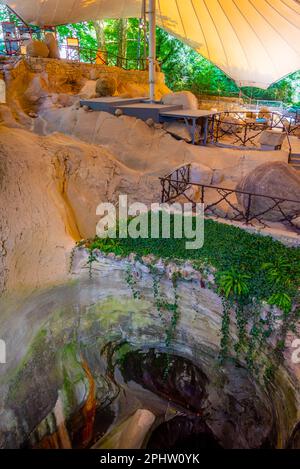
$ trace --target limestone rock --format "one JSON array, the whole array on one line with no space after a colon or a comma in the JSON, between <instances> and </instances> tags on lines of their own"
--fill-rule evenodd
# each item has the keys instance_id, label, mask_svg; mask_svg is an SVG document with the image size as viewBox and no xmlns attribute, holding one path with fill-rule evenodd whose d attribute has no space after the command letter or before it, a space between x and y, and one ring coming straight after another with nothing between
<instances>
[{"instance_id":1,"label":"limestone rock","mask_svg":"<svg viewBox=\"0 0 300 469\"><path fill-rule=\"evenodd\" d=\"M5 104L6 102L6 85L4 80L1 76L0 79L0 104Z\"/></svg>"},{"instance_id":2,"label":"limestone rock","mask_svg":"<svg viewBox=\"0 0 300 469\"><path fill-rule=\"evenodd\" d=\"M49 50L49 58L58 59L60 59L60 56L58 42L55 37L52 33L48 33L45 35L45 39L44 41L47 46Z\"/></svg>"},{"instance_id":3,"label":"limestone rock","mask_svg":"<svg viewBox=\"0 0 300 469\"><path fill-rule=\"evenodd\" d=\"M190 181L195 184L211 185L213 174L213 170L207 166L200 164L196 163L192 163L190 169Z\"/></svg>"},{"instance_id":4,"label":"limestone rock","mask_svg":"<svg viewBox=\"0 0 300 469\"><path fill-rule=\"evenodd\" d=\"M293 224L299 229L300 229L300 217L297 217L297 218L293 220Z\"/></svg>"},{"instance_id":5,"label":"limestone rock","mask_svg":"<svg viewBox=\"0 0 300 469\"><path fill-rule=\"evenodd\" d=\"M96 94L103 97L108 96L112 96L116 93L117 87L117 83L115 78L106 76L108 77L99 78L96 83Z\"/></svg>"},{"instance_id":6,"label":"limestone rock","mask_svg":"<svg viewBox=\"0 0 300 469\"><path fill-rule=\"evenodd\" d=\"M153 127L154 125L154 120L152 118L148 118L146 121L146 123L149 127Z\"/></svg>"},{"instance_id":7,"label":"limestone rock","mask_svg":"<svg viewBox=\"0 0 300 469\"><path fill-rule=\"evenodd\" d=\"M222 170L220 170L216 169L215 171L214 169L212 181L212 185L217 185L221 183L224 179L224 174Z\"/></svg>"},{"instance_id":8,"label":"limestone rock","mask_svg":"<svg viewBox=\"0 0 300 469\"><path fill-rule=\"evenodd\" d=\"M283 143L286 137L286 135L284 132L280 132L271 130L265 130L261 135L259 141L261 145L272 147L282 146Z\"/></svg>"},{"instance_id":9,"label":"limestone rock","mask_svg":"<svg viewBox=\"0 0 300 469\"><path fill-rule=\"evenodd\" d=\"M36 40L33 40L27 43L26 51L27 55L31 57L35 57L48 58L49 56L49 52L50 52L48 47L44 42Z\"/></svg>"},{"instance_id":10,"label":"limestone rock","mask_svg":"<svg viewBox=\"0 0 300 469\"><path fill-rule=\"evenodd\" d=\"M256 194L269 196L298 201L299 203L287 202L280 203L280 207L284 214L290 216L300 215L300 176L297 171L291 168L288 164L281 162L269 162L259 166L241 180L237 187L238 190ZM253 196L251 202L250 213L252 216L262 214L274 206L274 201L263 197ZM272 211L263 215L263 219L277 221L284 218L278 207L272 210ZM238 201L245 213L248 205L248 195L238 194Z\"/></svg>"},{"instance_id":11,"label":"limestone rock","mask_svg":"<svg viewBox=\"0 0 300 469\"><path fill-rule=\"evenodd\" d=\"M95 448L116 449L138 449L142 447L143 442L147 435L155 420L155 417L153 413L145 409L139 409L130 417L118 426L103 440L99 446L95 446Z\"/></svg>"},{"instance_id":12,"label":"limestone rock","mask_svg":"<svg viewBox=\"0 0 300 469\"><path fill-rule=\"evenodd\" d=\"M195 184L210 185L212 181L213 173L212 169L202 164L192 163L190 171L190 181ZM188 200L197 203L201 202L201 188L195 185L191 185L184 193L184 196L178 197L177 202L182 203L186 203Z\"/></svg>"},{"instance_id":13,"label":"limestone rock","mask_svg":"<svg viewBox=\"0 0 300 469\"><path fill-rule=\"evenodd\" d=\"M169 133L175 137L179 138L189 143L189 142L193 141L190 133L188 129L184 123L176 122L171 122L169 123L165 123L164 125L164 129ZM195 139L196 143L199 142L200 134L199 136L199 131L196 131Z\"/></svg>"},{"instance_id":14,"label":"limestone rock","mask_svg":"<svg viewBox=\"0 0 300 469\"><path fill-rule=\"evenodd\" d=\"M73 105L78 103L78 99L76 96L64 93L59 93L61 94L54 95L52 98L52 102L57 106L61 105L64 108L73 106Z\"/></svg>"},{"instance_id":15,"label":"limestone rock","mask_svg":"<svg viewBox=\"0 0 300 469\"><path fill-rule=\"evenodd\" d=\"M269 119L271 118L271 114L269 108L265 107L262 107L259 112L258 117L261 119Z\"/></svg>"},{"instance_id":16,"label":"limestone rock","mask_svg":"<svg viewBox=\"0 0 300 469\"><path fill-rule=\"evenodd\" d=\"M229 134L242 132L243 126L243 121L234 116L224 114L226 115L221 115L221 119L220 130Z\"/></svg>"},{"instance_id":17,"label":"limestone rock","mask_svg":"<svg viewBox=\"0 0 300 469\"><path fill-rule=\"evenodd\" d=\"M199 107L198 100L196 96L192 93L189 91L182 91L180 92L170 93L163 96L162 99L163 104L169 105L173 105L182 106L182 109L198 109Z\"/></svg>"},{"instance_id":18,"label":"limestone rock","mask_svg":"<svg viewBox=\"0 0 300 469\"><path fill-rule=\"evenodd\" d=\"M87 80L83 87L82 88L79 93L79 96L82 98L91 99L97 97L96 90L96 81L92 80Z\"/></svg>"}]
</instances>

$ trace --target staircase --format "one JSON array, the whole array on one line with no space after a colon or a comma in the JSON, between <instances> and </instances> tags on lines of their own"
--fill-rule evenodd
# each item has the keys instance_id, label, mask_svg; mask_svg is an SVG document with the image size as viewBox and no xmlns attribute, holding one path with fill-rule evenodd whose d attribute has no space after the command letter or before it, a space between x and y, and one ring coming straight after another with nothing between
<instances>
[{"instance_id":1,"label":"staircase","mask_svg":"<svg viewBox=\"0 0 300 469\"><path fill-rule=\"evenodd\" d=\"M300 173L300 153L292 153L290 159L290 163L294 169L298 170Z\"/></svg>"},{"instance_id":2,"label":"staircase","mask_svg":"<svg viewBox=\"0 0 300 469\"><path fill-rule=\"evenodd\" d=\"M300 139L296 137L290 137L291 149L291 154L289 163L293 166L292 167L300 172Z\"/></svg>"}]
</instances>

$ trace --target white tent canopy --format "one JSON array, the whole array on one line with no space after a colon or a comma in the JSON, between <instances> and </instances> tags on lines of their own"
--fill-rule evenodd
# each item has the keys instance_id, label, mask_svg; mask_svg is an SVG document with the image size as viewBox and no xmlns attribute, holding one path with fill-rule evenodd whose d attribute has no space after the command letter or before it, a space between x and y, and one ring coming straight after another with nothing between
<instances>
[{"instance_id":1,"label":"white tent canopy","mask_svg":"<svg viewBox=\"0 0 300 469\"><path fill-rule=\"evenodd\" d=\"M157 24L192 47L234 79L239 86L254 86L265 88L287 75L300 69L300 3L296 0L157 0ZM26 22L39 25L56 25L105 18L140 17L142 10L142 0L3 0L6 4L16 11Z\"/></svg>"}]
</instances>

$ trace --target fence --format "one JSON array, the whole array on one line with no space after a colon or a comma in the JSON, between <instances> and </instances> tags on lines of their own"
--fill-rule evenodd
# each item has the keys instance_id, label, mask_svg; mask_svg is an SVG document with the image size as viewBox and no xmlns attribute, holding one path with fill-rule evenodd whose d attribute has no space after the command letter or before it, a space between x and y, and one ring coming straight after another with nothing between
<instances>
[{"instance_id":1,"label":"fence","mask_svg":"<svg viewBox=\"0 0 300 469\"><path fill-rule=\"evenodd\" d=\"M274 221L287 224L295 230L300 233L299 225L293 222L300 216L300 200L286 199L271 195L261 194L215 186L195 183L191 180L191 165L184 165L165 177L160 178L162 189L161 202L166 203L173 202L180 197L192 204L200 203L204 204L205 212L205 216L215 216L232 220L243 222L248 225L255 221L267 226L267 221Z\"/></svg>"},{"instance_id":2,"label":"fence","mask_svg":"<svg viewBox=\"0 0 300 469\"><path fill-rule=\"evenodd\" d=\"M256 100L256 109L258 110L263 107L276 109L279 112L283 112L284 108L285 110L285 105L282 101L272 100Z\"/></svg>"},{"instance_id":3,"label":"fence","mask_svg":"<svg viewBox=\"0 0 300 469\"><path fill-rule=\"evenodd\" d=\"M247 111L227 111L215 114L210 120L209 125L209 141L214 144L223 143L224 136L230 136L231 140L230 145L235 146L250 147L254 148L258 147L258 137L266 130L280 129L286 136L289 149L289 155L291 155L292 150L289 136L295 133L299 128L299 124L295 119L279 113L273 112L260 113L249 110Z\"/></svg>"},{"instance_id":4,"label":"fence","mask_svg":"<svg viewBox=\"0 0 300 469\"><path fill-rule=\"evenodd\" d=\"M124 57L118 56L103 50L99 50L73 46L61 45L60 48L60 54L62 59L81 63L100 64L112 66L116 66L120 68L126 69L145 70L147 67L147 60L142 58ZM24 41L20 39L9 41L0 40L0 55L7 56L26 56L26 49L24 45Z\"/></svg>"}]
</instances>

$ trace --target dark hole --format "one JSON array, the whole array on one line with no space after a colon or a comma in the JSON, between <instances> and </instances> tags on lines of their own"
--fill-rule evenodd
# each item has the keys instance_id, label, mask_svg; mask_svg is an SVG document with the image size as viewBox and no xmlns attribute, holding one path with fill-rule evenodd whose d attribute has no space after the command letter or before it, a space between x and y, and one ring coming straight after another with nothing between
<instances>
[{"instance_id":1,"label":"dark hole","mask_svg":"<svg viewBox=\"0 0 300 469\"><path fill-rule=\"evenodd\" d=\"M147 446L148 449L187 449L192 450L207 449L223 449L209 428L200 417L179 416L171 420L160 425L152 434Z\"/></svg>"}]
</instances>

